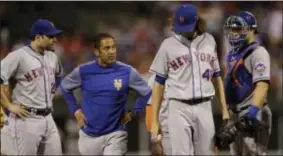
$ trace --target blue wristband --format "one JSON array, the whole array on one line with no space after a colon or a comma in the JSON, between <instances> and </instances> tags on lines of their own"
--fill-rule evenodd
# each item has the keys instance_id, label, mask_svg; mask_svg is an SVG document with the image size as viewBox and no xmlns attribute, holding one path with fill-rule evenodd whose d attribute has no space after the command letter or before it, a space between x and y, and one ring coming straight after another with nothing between
<instances>
[{"instance_id":1,"label":"blue wristband","mask_svg":"<svg viewBox=\"0 0 283 156\"><path fill-rule=\"evenodd\" d=\"M257 114L260 109L257 107L253 105L251 105L247 116L249 120L250 118L252 120L256 119Z\"/></svg>"}]
</instances>

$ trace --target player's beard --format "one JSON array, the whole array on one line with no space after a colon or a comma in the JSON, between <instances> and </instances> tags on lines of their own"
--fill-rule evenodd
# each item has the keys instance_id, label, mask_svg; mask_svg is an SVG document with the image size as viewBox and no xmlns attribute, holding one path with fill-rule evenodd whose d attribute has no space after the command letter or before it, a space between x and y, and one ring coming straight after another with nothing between
<instances>
[{"instance_id":1,"label":"player's beard","mask_svg":"<svg viewBox=\"0 0 283 156\"><path fill-rule=\"evenodd\" d=\"M55 50L53 43L52 45L47 46L45 49L45 50L54 52Z\"/></svg>"},{"instance_id":2,"label":"player's beard","mask_svg":"<svg viewBox=\"0 0 283 156\"><path fill-rule=\"evenodd\" d=\"M188 32L184 34L184 37L188 39L189 40L193 40L196 36L196 31L191 31L193 32Z\"/></svg>"}]
</instances>

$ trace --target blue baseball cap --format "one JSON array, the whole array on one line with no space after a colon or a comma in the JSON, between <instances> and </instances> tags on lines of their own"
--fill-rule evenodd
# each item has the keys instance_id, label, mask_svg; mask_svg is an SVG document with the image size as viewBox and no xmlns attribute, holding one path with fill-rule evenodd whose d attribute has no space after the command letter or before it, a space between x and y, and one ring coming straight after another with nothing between
<instances>
[{"instance_id":1,"label":"blue baseball cap","mask_svg":"<svg viewBox=\"0 0 283 156\"><path fill-rule=\"evenodd\" d=\"M241 12L240 12L238 16L239 16L244 19L249 26L254 29L258 28L257 27L257 21L255 17L251 12L247 11L243 11Z\"/></svg>"},{"instance_id":2,"label":"blue baseball cap","mask_svg":"<svg viewBox=\"0 0 283 156\"><path fill-rule=\"evenodd\" d=\"M174 27L174 31L178 33L186 32L190 32L193 31L197 22L198 17L197 15L197 11L196 7L190 4L186 4L184 5L180 5L177 9L175 13L175 20Z\"/></svg>"},{"instance_id":3,"label":"blue baseball cap","mask_svg":"<svg viewBox=\"0 0 283 156\"><path fill-rule=\"evenodd\" d=\"M56 28L53 23L46 19L38 19L38 20L34 22L31 28L30 32L30 36L34 37L35 36L38 34L40 35L55 36L56 36L62 33L63 31Z\"/></svg>"}]
</instances>

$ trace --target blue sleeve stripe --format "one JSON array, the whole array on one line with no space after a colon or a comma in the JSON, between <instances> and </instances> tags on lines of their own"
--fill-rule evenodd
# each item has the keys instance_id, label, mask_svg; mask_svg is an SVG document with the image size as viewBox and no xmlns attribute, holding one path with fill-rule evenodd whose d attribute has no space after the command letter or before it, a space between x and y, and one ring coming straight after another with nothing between
<instances>
[{"instance_id":1,"label":"blue sleeve stripe","mask_svg":"<svg viewBox=\"0 0 283 156\"><path fill-rule=\"evenodd\" d=\"M60 75L56 76L55 77L55 83L57 89L60 85L62 80L62 76Z\"/></svg>"},{"instance_id":2,"label":"blue sleeve stripe","mask_svg":"<svg viewBox=\"0 0 283 156\"><path fill-rule=\"evenodd\" d=\"M157 82L162 85L164 85L166 81L167 78L162 77L158 75L156 75L155 80Z\"/></svg>"},{"instance_id":3,"label":"blue sleeve stripe","mask_svg":"<svg viewBox=\"0 0 283 156\"><path fill-rule=\"evenodd\" d=\"M165 75L150 69L149 71L154 74L157 75L158 75L162 77L167 78L167 76Z\"/></svg>"},{"instance_id":4,"label":"blue sleeve stripe","mask_svg":"<svg viewBox=\"0 0 283 156\"><path fill-rule=\"evenodd\" d=\"M219 70L218 72L214 72L213 75L213 77L220 77L221 76L221 72Z\"/></svg>"}]
</instances>

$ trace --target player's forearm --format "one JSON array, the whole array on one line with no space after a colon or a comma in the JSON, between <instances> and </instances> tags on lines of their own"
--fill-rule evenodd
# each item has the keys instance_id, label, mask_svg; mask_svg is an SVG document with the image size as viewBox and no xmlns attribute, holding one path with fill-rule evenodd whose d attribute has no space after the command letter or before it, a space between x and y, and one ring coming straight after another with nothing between
<instances>
[{"instance_id":1,"label":"player's forearm","mask_svg":"<svg viewBox=\"0 0 283 156\"><path fill-rule=\"evenodd\" d=\"M156 82L155 83L153 87L152 94L152 121L154 122L158 122L159 118L158 120L159 115L160 107L162 100L162 99L164 92L164 85L160 84Z\"/></svg>"},{"instance_id":2,"label":"player's forearm","mask_svg":"<svg viewBox=\"0 0 283 156\"><path fill-rule=\"evenodd\" d=\"M65 89L61 86L60 88L63 95L66 101L67 105L69 109L73 115L80 109L79 105L78 105L74 95L73 96L73 92L71 91L63 90Z\"/></svg>"},{"instance_id":3,"label":"player's forearm","mask_svg":"<svg viewBox=\"0 0 283 156\"><path fill-rule=\"evenodd\" d=\"M9 86L7 85L1 85L1 98L0 102L1 100L1 106L2 104L5 108L9 109L12 104L10 94L11 96Z\"/></svg>"},{"instance_id":4,"label":"player's forearm","mask_svg":"<svg viewBox=\"0 0 283 156\"><path fill-rule=\"evenodd\" d=\"M265 97L267 96L267 93L269 88L269 84L267 82L259 81L261 82L257 82L254 90L252 100L252 104L259 108L261 108L263 106Z\"/></svg>"},{"instance_id":5,"label":"player's forearm","mask_svg":"<svg viewBox=\"0 0 283 156\"><path fill-rule=\"evenodd\" d=\"M227 110L227 106L226 102L225 93L223 82L221 77L216 77L213 79L216 92L215 91L216 95L216 99L219 106L222 112Z\"/></svg>"},{"instance_id":6,"label":"player's forearm","mask_svg":"<svg viewBox=\"0 0 283 156\"><path fill-rule=\"evenodd\" d=\"M139 96L136 101L134 105L133 110L136 114L138 114L143 111L146 106L149 99L152 93L152 92L150 89L149 93L144 96Z\"/></svg>"}]
</instances>

